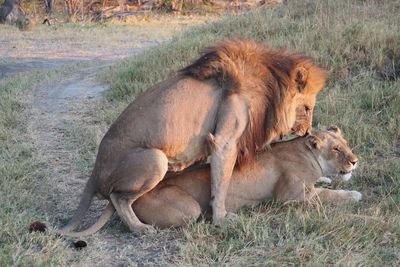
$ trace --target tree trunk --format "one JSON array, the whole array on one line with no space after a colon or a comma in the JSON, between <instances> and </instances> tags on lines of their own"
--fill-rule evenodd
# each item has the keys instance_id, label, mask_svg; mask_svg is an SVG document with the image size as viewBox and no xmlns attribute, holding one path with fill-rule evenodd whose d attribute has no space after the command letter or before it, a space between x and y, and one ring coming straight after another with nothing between
<instances>
[{"instance_id":1,"label":"tree trunk","mask_svg":"<svg viewBox=\"0 0 400 267\"><path fill-rule=\"evenodd\" d=\"M181 12L183 7L184 0L172 0L172 8L174 12Z\"/></svg>"},{"instance_id":2,"label":"tree trunk","mask_svg":"<svg viewBox=\"0 0 400 267\"><path fill-rule=\"evenodd\" d=\"M5 0L5 2L1 5L0 10L0 23L17 24L21 24L21 26L29 22L25 15L25 13L21 7L20 4L20 0Z\"/></svg>"},{"instance_id":3,"label":"tree trunk","mask_svg":"<svg viewBox=\"0 0 400 267\"><path fill-rule=\"evenodd\" d=\"M55 0L44 0L46 12L49 13L51 13L53 11L54 1Z\"/></svg>"},{"instance_id":4,"label":"tree trunk","mask_svg":"<svg viewBox=\"0 0 400 267\"><path fill-rule=\"evenodd\" d=\"M5 2L1 5L0 10L0 23L2 23L6 22L6 19L14 8L15 5L17 5L16 0L5 0Z\"/></svg>"},{"instance_id":5,"label":"tree trunk","mask_svg":"<svg viewBox=\"0 0 400 267\"><path fill-rule=\"evenodd\" d=\"M68 18L69 21L75 21L77 13L78 13L79 7L79 1L84 1L82 0L65 0L65 5L66 11Z\"/></svg>"},{"instance_id":6,"label":"tree trunk","mask_svg":"<svg viewBox=\"0 0 400 267\"><path fill-rule=\"evenodd\" d=\"M126 0L118 0L118 3L120 7L120 11L127 11L127 9Z\"/></svg>"},{"instance_id":7,"label":"tree trunk","mask_svg":"<svg viewBox=\"0 0 400 267\"><path fill-rule=\"evenodd\" d=\"M71 17L73 12L71 11L73 10L72 5L73 5L72 0L65 0L65 6L66 12L69 18L70 17Z\"/></svg>"}]
</instances>

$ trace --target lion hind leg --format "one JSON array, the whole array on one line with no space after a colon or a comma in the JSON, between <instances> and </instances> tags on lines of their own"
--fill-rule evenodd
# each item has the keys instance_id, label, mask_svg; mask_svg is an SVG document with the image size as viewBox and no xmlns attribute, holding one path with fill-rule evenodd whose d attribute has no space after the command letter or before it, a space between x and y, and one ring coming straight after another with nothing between
<instances>
[{"instance_id":1,"label":"lion hind leg","mask_svg":"<svg viewBox=\"0 0 400 267\"><path fill-rule=\"evenodd\" d=\"M189 221L198 219L202 212L200 205L191 195L184 191L180 187L173 185L169 185L150 192L144 195L133 204L133 209L141 220L146 223L154 225L161 228L176 227L185 225Z\"/></svg>"},{"instance_id":2,"label":"lion hind leg","mask_svg":"<svg viewBox=\"0 0 400 267\"><path fill-rule=\"evenodd\" d=\"M167 171L168 165L168 160L164 153L157 149L140 149L138 148L131 151L124 156L120 161L119 165L111 175L110 178L110 199L122 221L125 223L131 232L138 234L146 230L150 230L151 226L143 224L138 218L132 209L132 204L140 197L153 189L164 177Z\"/></svg>"},{"instance_id":3,"label":"lion hind leg","mask_svg":"<svg viewBox=\"0 0 400 267\"><path fill-rule=\"evenodd\" d=\"M132 233L139 234L147 230L151 230L151 226L145 224L141 222L133 211L131 207L132 203L138 198L137 195L139 194L125 194L111 193L110 198L117 212L121 219L129 229Z\"/></svg>"}]
</instances>

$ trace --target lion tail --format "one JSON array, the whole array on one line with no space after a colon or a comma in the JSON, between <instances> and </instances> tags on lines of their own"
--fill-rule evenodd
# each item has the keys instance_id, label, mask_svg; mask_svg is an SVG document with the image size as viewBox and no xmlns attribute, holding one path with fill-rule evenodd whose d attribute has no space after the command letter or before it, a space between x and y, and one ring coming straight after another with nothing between
<instances>
[{"instance_id":1,"label":"lion tail","mask_svg":"<svg viewBox=\"0 0 400 267\"><path fill-rule=\"evenodd\" d=\"M64 230L58 231L58 233L64 236L76 237L80 237L87 236L93 234L102 228L109 220L114 213L115 209L111 202L109 202L105 209L102 213L100 217L97 221L97 222L87 229L83 231L79 232L69 232Z\"/></svg>"},{"instance_id":2,"label":"lion tail","mask_svg":"<svg viewBox=\"0 0 400 267\"><path fill-rule=\"evenodd\" d=\"M82 221L84 216L88 210L90 206L94 196L96 192L95 184L94 183L95 179L93 178L94 174L92 174L92 175L87 183L83 192L81 200L75 213L71 220L68 222L69 223L60 229L63 231L70 231L76 228Z\"/></svg>"}]
</instances>

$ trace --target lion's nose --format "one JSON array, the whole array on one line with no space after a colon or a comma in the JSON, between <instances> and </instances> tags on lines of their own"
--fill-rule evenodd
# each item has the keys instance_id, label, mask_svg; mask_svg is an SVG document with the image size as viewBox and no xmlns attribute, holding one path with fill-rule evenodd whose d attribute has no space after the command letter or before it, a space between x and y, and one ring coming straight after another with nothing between
<instances>
[{"instance_id":1,"label":"lion's nose","mask_svg":"<svg viewBox=\"0 0 400 267\"><path fill-rule=\"evenodd\" d=\"M353 159L351 160L350 161L350 162L353 166L357 164L358 160L359 159Z\"/></svg>"}]
</instances>

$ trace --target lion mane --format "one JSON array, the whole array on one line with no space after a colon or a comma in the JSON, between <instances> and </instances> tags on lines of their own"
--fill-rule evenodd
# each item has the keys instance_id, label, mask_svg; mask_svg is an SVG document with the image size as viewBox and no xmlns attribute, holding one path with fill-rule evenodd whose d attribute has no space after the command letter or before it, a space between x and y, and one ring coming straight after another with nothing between
<instances>
[{"instance_id":1,"label":"lion mane","mask_svg":"<svg viewBox=\"0 0 400 267\"><path fill-rule=\"evenodd\" d=\"M253 161L256 152L263 148L277 137L285 134L283 130L289 128L287 114L284 101L288 94L294 94L289 90L291 83L301 92L306 86L305 80L314 87L307 89L307 94L316 94L324 85L326 78L326 71L316 65L313 59L302 54L288 52L284 50L276 50L268 48L258 43L246 40L235 40L222 42L205 50L204 54L190 65L180 70L181 75L192 77L199 80L215 79L222 88L226 89L226 94L238 94L245 97L249 110L249 122L238 143L238 152L237 165L243 166ZM293 71L297 66L303 66L307 73L298 72L293 79ZM302 77L308 73L313 73L312 77Z\"/></svg>"}]
</instances>

